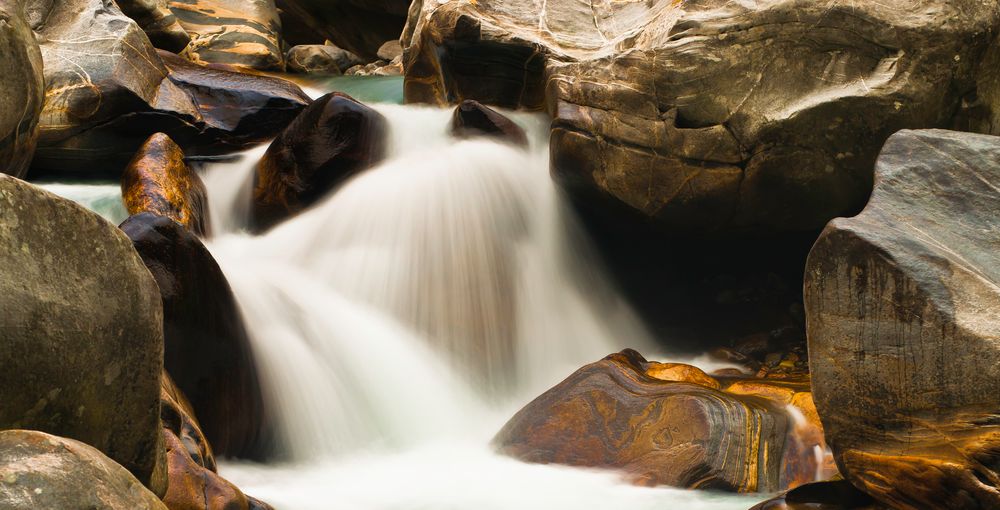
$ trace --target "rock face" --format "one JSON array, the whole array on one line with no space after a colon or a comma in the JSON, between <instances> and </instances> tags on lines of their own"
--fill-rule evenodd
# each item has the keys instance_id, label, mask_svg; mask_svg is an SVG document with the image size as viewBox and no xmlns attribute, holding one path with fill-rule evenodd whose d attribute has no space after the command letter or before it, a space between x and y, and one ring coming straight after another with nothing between
<instances>
[{"instance_id":1,"label":"rock face","mask_svg":"<svg viewBox=\"0 0 1000 510\"><path fill-rule=\"evenodd\" d=\"M158 133L150 137L137 153L123 174L121 183L123 200L130 215L148 212L167 217L186 227L192 232L203 237L209 234L209 211L205 187L199 176L184 162L184 152L166 135Z\"/></svg>"},{"instance_id":2,"label":"rock face","mask_svg":"<svg viewBox=\"0 0 1000 510\"><path fill-rule=\"evenodd\" d=\"M165 468L159 418L159 381L163 356L162 315L158 288L126 236L93 212L14 178L0 175L0 311L0 386L0 428L34 429L76 439L95 447L132 472L138 479L160 495L165 489Z\"/></svg>"},{"instance_id":3,"label":"rock face","mask_svg":"<svg viewBox=\"0 0 1000 510\"><path fill-rule=\"evenodd\" d=\"M273 0L168 0L168 5L186 31L191 35L191 42L184 52L184 56L195 62L226 64L260 70L284 71L284 53L281 48L281 23Z\"/></svg>"},{"instance_id":4,"label":"rock face","mask_svg":"<svg viewBox=\"0 0 1000 510\"><path fill-rule=\"evenodd\" d=\"M478 136L485 136L494 137L522 147L528 147L527 136L523 129L505 116L473 100L465 100L455 108L451 123L451 133L458 138L468 138Z\"/></svg>"},{"instance_id":5,"label":"rock face","mask_svg":"<svg viewBox=\"0 0 1000 510\"><path fill-rule=\"evenodd\" d=\"M796 385L767 384L768 391L720 392L720 382L692 367L679 371L678 367L648 362L635 351L627 350L582 368L519 411L493 439L500 452L530 462L620 469L636 483L747 492L776 490L797 484L806 472L811 482L818 466L792 463L786 453L812 459L813 452L791 447L792 425L779 405L784 397L768 394L788 392L788 403L796 392ZM787 465L795 472L782 472Z\"/></svg>"},{"instance_id":6,"label":"rock face","mask_svg":"<svg viewBox=\"0 0 1000 510\"><path fill-rule=\"evenodd\" d=\"M301 45L291 48L286 55L287 69L290 72L327 74L339 75L351 67L364 63L359 57L346 50L330 45L310 44L312 45Z\"/></svg>"},{"instance_id":7,"label":"rock face","mask_svg":"<svg viewBox=\"0 0 1000 510\"><path fill-rule=\"evenodd\" d=\"M252 215L258 229L265 229L311 205L347 178L381 160L384 156L387 122L381 114L344 94L335 92L319 98L298 116L272 143L257 167L254 186Z\"/></svg>"},{"instance_id":8,"label":"rock face","mask_svg":"<svg viewBox=\"0 0 1000 510\"><path fill-rule=\"evenodd\" d=\"M708 235L817 229L834 216L860 210L872 186L872 164L883 142L898 129L946 125L963 100L975 96L978 64L1000 30L1000 4L975 0L912 0L852 3L775 0L736 3L725 0L580 3L566 0L417 1L413 5L404 35L407 101L442 104L467 99L510 108L547 109L552 117L551 151L554 177L581 204L605 214L621 209L655 220L669 232Z\"/></svg>"},{"instance_id":9,"label":"rock face","mask_svg":"<svg viewBox=\"0 0 1000 510\"><path fill-rule=\"evenodd\" d=\"M752 507L750 510L884 510L885 507L881 506L865 493L859 491L847 481L839 480L807 484Z\"/></svg>"},{"instance_id":10,"label":"rock face","mask_svg":"<svg viewBox=\"0 0 1000 510\"><path fill-rule=\"evenodd\" d=\"M127 471L96 449L81 442L30 430L0 430L0 506L6 510L167 510L166 506Z\"/></svg>"},{"instance_id":11,"label":"rock face","mask_svg":"<svg viewBox=\"0 0 1000 510\"><path fill-rule=\"evenodd\" d=\"M398 38L406 22L410 0L275 0L281 14L285 38L292 44L316 44L327 40L368 60L374 60L381 45L389 40Z\"/></svg>"},{"instance_id":12,"label":"rock face","mask_svg":"<svg viewBox=\"0 0 1000 510\"><path fill-rule=\"evenodd\" d=\"M116 0L117 4L124 14L136 21L146 34L155 47L173 52L180 52L192 41L189 35L179 23L177 19L166 5L166 0Z\"/></svg>"},{"instance_id":13,"label":"rock face","mask_svg":"<svg viewBox=\"0 0 1000 510\"><path fill-rule=\"evenodd\" d=\"M224 455L243 457L259 457L265 419L262 400L246 332L231 289L221 270L204 245L184 227L169 218L146 212L130 217L120 227L129 237L158 284L163 304L164 366L190 401L206 436L216 451Z\"/></svg>"},{"instance_id":14,"label":"rock face","mask_svg":"<svg viewBox=\"0 0 1000 510\"><path fill-rule=\"evenodd\" d=\"M36 41L24 18L19 2L12 0L0 0L0 56L0 74L3 78L0 82L0 172L19 177L23 176L31 161L37 140L38 122L44 100L44 87L41 55Z\"/></svg>"},{"instance_id":15,"label":"rock face","mask_svg":"<svg viewBox=\"0 0 1000 510\"><path fill-rule=\"evenodd\" d=\"M996 419L1000 403L1000 282L1000 228L995 213L1000 207L1000 138L943 131L902 131L889 139L876 165L876 186L866 209L855 218L833 220L814 246L807 265L805 291L810 360L817 406L842 474L853 484L892 508L1000 509L1000 424Z\"/></svg>"}]
</instances>

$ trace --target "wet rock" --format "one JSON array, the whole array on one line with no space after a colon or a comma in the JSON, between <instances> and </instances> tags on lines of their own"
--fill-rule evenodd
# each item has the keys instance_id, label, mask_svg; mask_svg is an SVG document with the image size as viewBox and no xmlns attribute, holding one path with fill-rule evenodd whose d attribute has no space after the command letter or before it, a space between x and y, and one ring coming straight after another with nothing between
<instances>
[{"instance_id":1,"label":"wet rock","mask_svg":"<svg viewBox=\"0 0 1000 510\"><path fill-rule=\"evenodd\" d=\"M866 494L858 490L849 483L843 480L819 482L801 486L755 506L749 510L884 510L885 507L881 506Z\"/></svg>"},{"instance_id":2,"label":"wet rock","mask_svg":"<svg viewBox=\"0 0 1000 510\"><path fill-rule=\"evenodd\" d=\"M162 368L163 339L160 298L153 280L126 236L93 212L12 177L0 174L0 311L0 329L3 347L0 352L0 428L34 429L79 440L93 446L133 473L139 480L160 495L165 489L165 464L159 428L159 379Z\"/></svg>"},{"instance_id":3,"label":"wet rock","mask_svg":"<svg viewBox=\"0 0 1000 510\"><path fill-rule=\"evenodd\" d=\"M31 430L0 430L0 508L7 510L168 510L162 502L125 469L94 448L81 442Z\"/></svg>"},{"instance_id":4,"label":"wet rock","mask_svg":"<svg viewBox=\"0 0 1000 510\"><path fill-rule=\"evenodd\" d=\"M488 136L497 138L522 147L527 147L528 143L527 137L523 129L505 116L473 100L465 100L460 103L453 114L451 124L451 132L455 137L466 138L477 136Z\"/></svg>"},{"instance_id":5,"label":"wet rock","mask_svg":"<svg viewBox=\"0 0 1000 510\"><path fill-rule=\"evenodd\" d=\"M36 41L25 19L19 2L11 0L1 0L0 5L0 56L0 76L4 76L0 83L0 172L18 177L24 176L32 158L37 141L38 123L44 100L44 86L42 70L42 58Z\"/></svg>"},{"instance_id":6,"label":"wet rock","mask_svg":"<svg viewBox=\"0 0 1000 510\"><path fill-rule=\"evenodd\" d=\"M753 2L652 0L647 2L600 2L591 6L573 1L415 1L404 33L407 101L443 104L469 99L509 108L546 109L553 119L551 141L553 175L578 204L605 216L621 209L635 213L639 221L654 219L665 231L706 237L819 229L830 218L859 211L872 187L872 164L883 142L898 129L948 125L964 99L975 93L980 62L1000 29L1000 3L979 1L915 0L857 4L779 1Z\"/></svg>"},{"instance_id":7,"label":"wet rock","mask_svg":"<svg viewBox=\"0 0 1000 510\"><path fill-rule=\"evenodd\" d=\"M376 59L379 48L389 39L398 39L406 21L410 0L276 0L281 16L285 39L293 45L319 43L327 40L370 61Z\"/></svg>"},{"instance_id":8,"label":"wet rock","mask_svg":"<svg viewBox=\"0 0 1000 510\"><path fill-rule=\"evenodd\" d=\"M153 45L158 48L173 52L181 52L192 39L179 23L177 19L167 6L165 0L115 0L117 4L124 14L136 21L146 34Z\"/></svg>"},{"instance_id":9,"label":"wet rock","mask_svg":"<svg viewBox=\"0 0 1000 510\"><path fill-rule=\"evenodd\" d=\"M363 63L360 58L349 51L330 45L301 45L291 48L286 55L287 67L289 72L328 74L338 75L354 66Z\"/></svg>"},{"instance_id":10,"label":"wet rock","mask_svg":"<svg viewBox=\"0 0 1000 510\"><path fill-rule=\"evenodd\" d=\"M123 199L130 215L148 212L169 218L182 225L198 236L205 237L210 233L208 203L205 187L199 176L184 162L184 152L166 135L158 133L151 136L140 149L123 174L121 183Z\"/></svg>"},{"instance_id":11,"label":"wet rock","mask_svg":"<svg viewBox=\"0 0 1000 510\"><path fill-rule=\"evenodd\" d=\"M186 229L169 218L146 212L130 217L121 225L158 284L163 303L164 365L178 386L188 398L205 434L215 451L228 456L261 458L266 432L266 418L248 339L237 304L225 276L204 245Z\"/></svg>"},{"instance_id":12,"label":"wet rock","mask_svg":"<svg viewBox=\"0 0 1000 510\"><path fill-rule=\"evenodd\" d=\"M252 214L257 229L265 229L314 203L347 178L381 160L385 154L386 121L381 114L346 95L334 92L321 97L307 108L274 140L257 166L255 176Z\"/></svg>"},{"instance_id":13,"label":"wet rock","mask_svg":"<svg viewBox=\"0 0 1000 510\"><path fill-rule=\"evenodd\" d=\"M225 64L259 70L284 71L284 53L281 49L281 23L273 0L168 0L168 6L191 37L191 41L182 54L193 62Z\"/></svg>"},{"instance_id":14,"label":"wet rock","mask_svg":"<svg viewBox=\"0 0 1000 510\"><path fill-rule=\"evenodd\" d=\"M635 351L627 350L582 368L523 408L499 432L493 442L500 452L528 462L620 469L635 483L745 492L777 490L798 484L806 472L813 477L817 466L808 462L814 453L793 445L795 426L783 409L797 393L808 392L808 383L760 383L764 386L787 388L787 398L776 396L780 391L739 393L719 390L733 381L717 380L692 367L680 371L677 366L648 362ZM794 463L791 455L803 459Z\"/></svg>"},{"instance_id":15,"label":"wet rock","mask_svg":"<svg viewBox=\"0 0 1000 510\"><path fill-rule=\"evenodd\" d=\"M401 45L398 39L393 39L386 42L380 46L377 52L377 58L387 61L392 61L401 56L403 52Z\"/></svg>"},{"instance_id":16,"label":"wet rock","mask_svg":"<svg viewBox=\"0 0 1000 510\"><path fill-rule=\"evenodd\" d=\"M854 218L832 220L813 248L807 265L805 291L810 362L817 407L842 473L851 483L892 508L984 509L1000 507L1000 425L996 418L1000 403L1000 295L1000 230L995 213L1000 207L1000 138L936 130L899 132L887 141L876 166L876 186L866 209Z\"/></svg>"}]
</instances>

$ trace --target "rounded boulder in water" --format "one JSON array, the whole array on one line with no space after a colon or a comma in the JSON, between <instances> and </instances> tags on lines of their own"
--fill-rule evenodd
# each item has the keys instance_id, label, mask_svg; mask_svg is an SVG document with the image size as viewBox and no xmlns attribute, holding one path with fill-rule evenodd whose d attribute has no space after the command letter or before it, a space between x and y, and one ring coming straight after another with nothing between
<instances>
[{"instance_id":1,"label":"rounded boulder in water","mask_svg":"<svg viewBox=\"0 0 1000 510\"><path fill-rule=\"evenodd\" d=\"M263 230L315 203L347 178L381 161L386 153L387 121L381 114L345 94L334 92L318 99L305 109L272 143L255 170L252 215L256 228Z\"/></svg>"},{"instance_id":2,"label":"rounded boulder in water","mask_svg":"<svg viewBox=\"0 0 1000 510\"><path fill-rule=\"evenodd\" d=\"M42 69L42 57L36 39L23 17L22 10L18 2L10 0L0 0L0 56L0 77L0 131L0 172L20 177L24 175L31 161L37 141L39 117L44 103L44 85Z\"/></svg>"},{"instance_id":3,"label":"rounded boulder in water","mask_svg":"<svg viewBox=\"0 0 1000 510\"><path fill-rule=\"evenodd\" d=\"M458 138L467 138L479 136L491 137L511 143L517 146L528 147L527 135L524 130L508 118L492 109L485 106L475 100L465 100L456 107L451 123L451 133Z\"/></svg>"},{"instance_id":4,"label":"rounded boulder in water","mask_svg":"<svg viewBox=\"0 0 1000 510\"><path fill-rule=\"evenodd\" d=\"M356 65L365 63L360 57L348 51L329 44L323 45L300 45L292 47L286 54L287 70L291 72L340 75L348 69Z\"/></svg>"}]
</instances>

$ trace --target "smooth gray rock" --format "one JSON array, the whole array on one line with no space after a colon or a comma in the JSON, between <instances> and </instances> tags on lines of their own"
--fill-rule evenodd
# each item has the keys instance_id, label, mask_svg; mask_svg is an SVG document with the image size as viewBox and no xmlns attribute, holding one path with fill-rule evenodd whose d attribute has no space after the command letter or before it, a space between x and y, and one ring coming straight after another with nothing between
<instances>
[{"instance_id":1,"label":"smooth gray rock","mask_svg":"<svg viewBox=\"0 0 1000 510\"><path fill-rule=\"evenodd\" d=\"M340 75L353 66L364 63L360 57L348 51L332 45L322 44L314 44L310 45L301 45L291 48L286 55L287 69L290 72L326 74Z\"/></svg>"},{"instance_id":2,"label":"smooth gray rock","mask_svg":"<svg viewBox=\"0 0 1000 510\"><path fill-rule=\"evenodd\" d=\"M38 134L38 123L44 100L44 86L41 54L34 36L26 22L19 2L15 0L0 0L0 77L0 131L0 172L20 177L24 175L33 156Z\"/></svg>"}]
</instances>

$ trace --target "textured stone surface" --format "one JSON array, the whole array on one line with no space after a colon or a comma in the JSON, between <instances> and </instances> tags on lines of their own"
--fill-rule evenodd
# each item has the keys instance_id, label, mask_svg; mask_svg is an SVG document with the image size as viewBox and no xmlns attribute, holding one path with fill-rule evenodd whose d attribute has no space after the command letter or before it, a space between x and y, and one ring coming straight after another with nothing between
<instances>
[{"instance_id":1,"label":"textured stone surface","mask_svg":"<svg viewBox=\"0 0 1000 510\"><path fill-rule=\"evenodd\" d=\"M749 492L772 491L810 481L817 471L811 446L795 445L801 439L783 407L794 404L794 395L809 391L807 382L774 381L760 382L757 389L740 392L721 387L734 385L733 381L717 380L692 367L678 371L678 366L648 362L634 351L626 350L584 367L518 411L493 440L499 451L528 462L565 464L577 466L611 468L623 471L634 483Z\"/></svg>"},{"instance_id":2,"label":"textured stone surface","mask_svg":"<svg viewBox=\"0 0 1000 510\"><path fill-rule=\"evenodd\" d=\"M165 466L159 428L159 382L163 356L162 311L156 284L125 235L93 212L14 178L0 174L0 311L0 403L0 428L35 429L79 440L97 448L130 471L159 495L165 490Z\"/></svg>"},{"instance_id":3,"label":"textured stone surface","mask_svg":"<svg viewBox=\"0 0 1000 510\"><path fill-rule=\"evenodd\" d=\"M191 37L191 42L183 52L184 56L195 62L225 64L260 70L284 71L284 53L281 48L281 22L273 0L168 0L168 6Z\"/></svg>"},{"instance_id":4,"label":"textured stone surface","mask_svg":"<svg viewBox=\"0 0 1000 510\"><path fill-rule=\"evenodd\" d=\"M284 37L292 44L319 44L327 40L368 60L374 60L381 45L390 39L398 39L406 21L410 0L276 0L284 27Z\"/></svg>"},{"instance_id":5,"label":"textured stone surface","mask_svg":"<svg viewBox=\"0 0 1000 510\"><path fill-rule=\"evenodd\" d=\"M865 493L859 491L848 482L843 480L806 484L754 506L749 510L884 510L885 507L881 506Z\"/></svg>"},{"instance_id":6,"label":"textured stone surface","mask_svg":"<svg viewBox=\"0 0 1000 510\"><path fill-rule=\"evenodd\" d=\"M0 509L13 510L168 510L162 502L125 469L94 448L78 441L31 430L0 430Z\"/></svg>"},{"instance_id":7,"label":"textured stone surface","mask_svg":"<svg viewBox=\"0 0 1000 510\"><path fill-rule=\"evenodd\" d=\"M15 0L0 0L0 74L3 78L0 82L0 172L20 177L26 172L37 142L38 122L44 100L44 87L41 54L34 36L24 18L20 3Z\"/></svg>"},{"instance_id":8,"label":"textured stone surface","mask_svg":"<svg viewBox=\"0 0 1000 510\"><path fill-rule=\"evenodd\" d=\"M348 69L363 62L358 56L348 51L329 44L312 44L310 45L301 45L291 48L286 55L287 67L288 72L331 74L341 74Z\"/></svg>"},{"instance_id":9,"label":"textured stone surface","mask_svg":"<svg viewBox=\"0 0 1000 510\"><path fill-rule=\"evenodd\" d=\"M855 485L893 508L1000 509L1000 301L1000 224L996 213L1000 208L1000 138L943 131L902 131L890 138L877 161L875 189L866 209L855 218L833 220L812 249L807 266L805 288L810 361L817 406L841 471Z\"/></svg>"},{"instance_id":10,"label":"textured stone surface","mask_svg":"<svg viewBox=\"0 0 1000 510\"><path fill-rule=\"evenodd\" d=\"M123 200L130 215L148 212L167 217L186 227L195 234L204 237L210 233L208 203L205 186L199 176L184 162L184 152L166 135L158 133L151 136L139 150L122 175L121 183Z\"/></svg>"},{"instance_id":11,"label":"textured stone surface","mask_svg":"<svg viewBox=\"0 0 1000 510\"><path fill-rule=\"evenodd\" d=\"M441 104L472 98L495 106L547 109L553 118L551 145L554 178L580 203L605 214L621 207L654 219L668 231L698 234L759 233L818 228L832 217L860 210L871 188L873 159L888 135L902 128L935 127L949 123L964 101L975 96L979 63L1000 29L1000 5L990 0L902 0L890 2L832 2L813 0L600 2L513 0L416 0L404 35L407 100Z\"/></svg>"},{"instance_id":12,"label":"textured stone surface","mask_svg":"<svg viewBox=\"0 0 1000 510\"><path fill-rule=\"evenodd\" d=\"M494 137L522 147L527 147L528 143L527 136L521 127L503 115L473 100L466 100L457 106L452 117L450 128L452 135L461 138L468 138L478 136L485 136Z\"/></svg>"},{"instance_id":13,"label":"textured stone surface","mask_svg":"<svg viewBox=\"0 0 1000 510\"><path fill-rule=\"evenodd\" d=\"M252 215L257 229L265 229L313 204L345 179L381 160L384 156L387 122L381 114L346 95L335 92L319 98L301 113L272 143L257 167L255 174Z\"/></svg>"},{"instance_id":14,"label":"textured stone surface","mask_svg":"<svg viewBox=\"0 0 1000 510\"><path fill-rule=\"evenodd\" d=\"M185 228L169 218L146 212L130 217L121 225L157 282L163 302L164 344L164 366L190 401L206 436L216 451L223 455L243 457L259 457L265 419L262 400L246 332L231 289L220 268L203 244Z\"/></svg>"},{"instance_id":15,"label":"textured stone surface","mask_svg":"<svg viewBox=\"0 0 1000 510\"><path fill-rule=\"evenodd\" d=\"M166 0L116 0L117 4L124 14L135 20L144 31L154 46L168 51L181 52L191 41L190 37L167 6Z\"/></svg>"}]
</instances>

